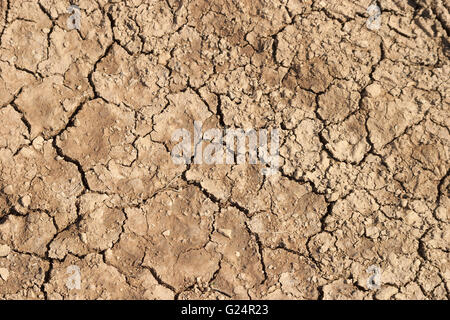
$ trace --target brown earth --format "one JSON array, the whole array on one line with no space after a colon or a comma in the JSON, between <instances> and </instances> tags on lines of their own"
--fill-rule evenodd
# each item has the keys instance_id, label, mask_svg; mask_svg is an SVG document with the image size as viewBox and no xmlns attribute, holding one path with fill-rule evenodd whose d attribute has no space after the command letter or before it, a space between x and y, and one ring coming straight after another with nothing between
<instances>
[{"instance_id":1,"label":"brown earth","mask_svg":"<svg viewBox=\"0 0 450 320\"><path fill-rule=\"evenodd\" d=\"M81 30L67 29L69 0L0 0L0 299L449 299L450 282L449 114L450 98L449 2L444 0L377 0L382 12L380 30L366 28L368 0L171 0L81 1ZM170 157L171 135L177 128L192 128L194 120L204 121L204 128L281 128L281 173L264 178L257 165L175 165ZM381 269L381 288L373 291L366 286L371 264ZM81 289L69 289L67 267L80 267Z\"/></svg>"}]
</instances>

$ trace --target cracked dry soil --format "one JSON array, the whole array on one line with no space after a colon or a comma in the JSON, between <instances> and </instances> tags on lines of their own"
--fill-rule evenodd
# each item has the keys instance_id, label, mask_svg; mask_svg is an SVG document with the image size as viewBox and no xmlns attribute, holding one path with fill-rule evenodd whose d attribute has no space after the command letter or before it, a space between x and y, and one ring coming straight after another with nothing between
<instances>
[{"instance_id":1,"label":"cracked dry soil","mask_svg":"<svg viewBox=\"0 0 450 320\"><path fill-rule=\"evenodd\" d=\"M448 299L450 286L449 168L450 32L449 2L444 0L380 0L382 28L372 31L366 27L370 0L157 0L96 1L80 0L81 30L67 30L69 0L0 0L0 299ZM204 128L280 128L280 174L264 177L256 165L174 165L170 156L173 130L192 127L194 120L204 121ZM366 284L371 264L381 269L381 288L369 291ZM76 266L81 270L81 288L69 290L67 267Z\"/></svg>"}]
</instances>

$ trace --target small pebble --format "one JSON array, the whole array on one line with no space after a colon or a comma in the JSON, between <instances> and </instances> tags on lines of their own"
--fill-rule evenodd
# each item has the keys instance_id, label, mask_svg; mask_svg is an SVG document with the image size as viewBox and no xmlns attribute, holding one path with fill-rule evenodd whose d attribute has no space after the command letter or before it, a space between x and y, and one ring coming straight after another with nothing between
<instances>
[{"instance_id":1,"label":"small pebble","mask_svg":"<svg viewBox=\"0 0 450 320\"><path fill-rule=\"evenodd\" d=\"M0 245L0 257L6 257L10 252L10 247L7 245Z\"/></svg>"},{"instance_id":2,"label":"small pebble","mask_svg":"<svg viewBox=\"0 0 450 320\"><path fill-rule=\"evenodd\" d=\"M28 208L30 206L31 202L31 197L28 195L23 196L20 200L20 202L23 207Z\"/></svg>"},{"instance_id":3,"label":"small pebble","mask_svg":"<svg viewBox=\"0 0 450 320\"><path fill-rule=\"evenodd\" d=\"M9 186L6 186L3 190L4 193L8 195L9 195L13 194L13 190L14 192L12 185L7 185Z\"/></svg>"},{"instance_id":4,"label":"small pebble","mask_svg":"<svg viewBox=\"0 0 450 320\"><path fill-rule=\"evenodd\" d=\"M406 207L408 203L407 199L402 199L401 202L401 206L405 208Z\"/></svg>"},{"instance_id":5,"label":"small pebble","mask_svg":"<svg viewBox=\"0 0 450 320\"><path fill-rule=\"evenodd\" d=\"M229 229L218 229L218 232L226 237L230 239L232 238L232 231Z\"/></svg>"},{"instance_id":6,"label":"small pebble","mask_svg":"<svg viewBox=\"0 0 450 320\"><path fill-rule=\"evenodd\" d=\"M41 136L36 137L33 141L33 145L34 149L38 150L42 149L44 141L43 137Z\"/></svg>"},{"instance_id":7,"label":"small pebble","mask_svg":"<svg viewBox=\"0 0 450 320\"><path fill-rule=\"evenodd\" d=\"M0 268L0 278L1 278L5 281L7 281L9 276L9 273L8 269L4 268Z\"/></svg>"}]
</instances>

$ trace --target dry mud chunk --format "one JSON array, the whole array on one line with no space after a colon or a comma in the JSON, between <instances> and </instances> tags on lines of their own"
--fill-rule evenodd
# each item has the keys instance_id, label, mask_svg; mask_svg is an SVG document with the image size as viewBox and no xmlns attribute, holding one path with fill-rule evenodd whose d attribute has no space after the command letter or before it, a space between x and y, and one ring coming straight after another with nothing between
<instances>
[{"instance_id":1,"label":"dry mud chunk","mask_svg":"<svg viewBox=\"0 0 450 320\"><path fill-rule=\"evenodd\" d=\"M367 134L368 134L365 128L365 119L363 115L359 113L351 116L342 123L332 125L324 130L324 138L328 141L327 146L336 158L341 161L347 161L353 163L359 163L364 157L370 147L366 140Z\"/></svg>"},{"instance_id":2,"label":"dry mud chunk","mask_svg":"<svg viewBox=\"0 0 450 320\"><path fill-rule=\"evenodd\" d=\"M381 54L379 47L380 40L375 35L360 27L364 21L349 21L342 30L339 21L330 19L322 12L314 12L309 15L298 19L294 25L285 28L278 36L280 40L277 53L277 59L285 66L291 66L290 78L286 78L285 84L297 83L304 89L311 90L316 93L325 92L335 78L344 79L352 79L361 87L368 84L371 68L379 59ZM299 41L295 41L297 34L305 36ZM291 42L295 44L294 48L288 48ZM349 41L342 41L343 37Z\"/></svg>"},{"instance_id":3,"label":"dry mud chunk","mask_svg":"<svg viewBox=\"0 0 450 320\"><path fill-rule=\"evenodd\" d=\"M385 48L386 58L395 61L400 61L405 63L414 64L435 65L438 61L439 42L435 40L436 38L431 26L427 26L431 22L423 19L418 21L412 22L410 18L386 14L384 18L386 23L382 24L380 31Z\"/></svg>"},{"instance_id":4,"label":"dry mud chunk","mask_svg":"<svg viewBox=\"0 0 450 320\"><path fill-rule=\"evenodd\" d=\"M439 203L434 212L435 214L436 219L437 219L442 222L449 223L450 221L450 200L449 196L450 194L450 190L448 186L449 184L450 179L447 175L447 186L445 182L445 180L442 184L440 190L437 191L440 192L440 196Z\"/></svg>"},{"instance_id":5,"label":"dry mud chunk","mask_svg":"<svg viewBox=\"0 0 450 320\"><path fill-rule=\"evenodd\" d=\"M232 166L224 165L192 165L186 173L186 178L188 182L201 185L199 186L214 198L221 202L229 201L247 210L251 215L258 211L269 210L270 206L271 191L274 185L278 183L279 174L271 175L267 180L275 180L270 186L265 186L266 179L262 173L263 166L259 165L254 165L241 164Z\"/></svg>"},{"instance_id":6,"label":"dry mud chunk","mask_svg":"<svg viewBox=\"0 0 450 320\"><path fill-rule=\"evenodd\" d=\"M383 0L379 2L386 11L390 10L391 11L396 13L394 14L405 16L413 16L414 12L414 4L401 0ZM424 3L422 2L424 1L420 0L415 3Z\"/></svg>"},{"instance_id":7,"label":"dry mud chunk","mask_svg":"<svg viewBox=\"0 0 450 320\"><path fill-rule=\"evenodd\" d=\"M69 223L75 219L76 214L75 199L82 192L83 187L79 171L74 164L66 161L58 156L50 141L45 141L40 148L30 147L22 148L18 154L14 157L10 154L0 152L0 171L4 180L0 180L0 190L6 187L12 190L8 195L9 201L14 205L15 210L25 213L28 209L48 212L50 216L54 217L58 229L66 227ZM23 203L19 203L19 200L26 196L30 197L28 208L23 208ZM4 184L8 181L8 185Z\"/></svg>"},{"instance_id":8,"label":"dry mud chunk","mask_svg":"<svg viewBox=\"0 0 450 320\"><path fill-rule=\"evenodd\" d=\"M6 60L18 67L32 72L36 72L39 63L47 57L47 35L40 31L45 28L50 29L52 24L44 12L40 8L37 2L21 1L15 1L9 11L8 18L9 23L6 27L3 34L1 46L2 50L2 60ZM16 35L24 35L19 37Z\"/></svg>"},{"instance_id":9,"label":"dry mud chunk","mask_svg":"<svg viewBox=\"0 0 450 320\"><path fill-rule=\"evenodd\" d=\"M1 193L0 194L0 215L2 218L9 213L10 209L8 201L7 196Z\"/></svg>"},{"instance_id":10,"label":"dry mud chunk","mask_svg":"<svg viewBox=\"0 0 450 320\"><path fill-rule=\"evenodd\" d=\"M0 258L0 269L6 269L8 274L7 280L3 279L0 279L0 297L4 299L11 299L15 300L22 299L43 299L44 296L40 289L45 279L45 274L49 268L49 262L27 254L21 254L13 252L6 258Z\"/></svg>"},{"instance_id":11,"label":"dry mud chunk","mask_svg":"<svg viewBox=\"0 0 450 320\"><path fill-rule=\"evenodd\" d=\"M220 214L216 216L214 227L215 231L210 239L218 245L215 250L221 254L220 268L211 284L211 289L216 289L238 299L248 299L247 290L255 286L264 280L263 267L260 262L259 258L258 246L254 237L249 232L246 225L247 221L246 215L234 208L222 209Z\"/></svg>"},{"instance_id":12,"label":"dry mud chunk","mask_svg":"<svg viewBox=\"0 0 450 320\"><path fill-rule=\"evenodd\" d=\"M357 90L355 82L345 81L339 81L336 85L332 85L327 92L319 96L319 106L318 111L319 115L329 123L335 123L343 121L350 113L358 108L358 104L361 97Z\"/></svg>"},{"instance_id":13,"label":"dry mud chunk","mask_svg":"<svg viewBox=\"0 0 450 320\"><path fill-rule=\"evenodd\" d=\"M402 183L408 192L416 197L427 199L433 201L437 198L439 181L445 176L448 171L449 165L449 155L450 137L448 131L428 120L426 120L407 131L409 132L384 148L382 152L386 158L386 162L391 172L393 172L395 179Z\"/></svg>"},{"instance_id":14,"label":"dry mud chunk","mask_svg":"<svg viewBox=\"0 0 450 320\"><path fill-rule=\"evenodd\" d=\"M165 89L159 89L166 86L169 72L165 67L159 65L149 56L142 55L136 56L131 56L121 47L114 43L107 55L96 65L96 70L92 76L93 83L98 94L109 102L117 105L122 103L137 111L146 106L150 106L154 114L161 111L165 104L165 99L160 97L159 91Z\"/></svg>"},{"instance_id":15,"label":"dry mud chunk","mask_svg":"<svg viewBox=\"0 0 450 320\"><path fill-rule=\"evenodd\" d=\"M33 83L34 76L24 71L20 71L15 68L8 63L0 60L0 107L12 101L14 97L19 91L22 88L27 85Z\"/></svg>"},{"instance_id":16,"label":"dry mud chunk","mask_svg":"<svg viewBox=\"0 0 450 320\"><path fill-rule=\"evenodd\" d=\"M226 95L232 99L239 100L244 95L258 99L261 97L261 93L271 93L274 89L279 87L282 78L287 71L287 68L277 66L272 60L270 53L270 48L273 41L271 38L265 39L261 39L258 48L254 48L249 45L242 47L236 47L225 41L211 36L206 44L208 48L204 54L212 56L215 67L216 73L211 76L211 80L207 84L214 93Z\"/></svg>"},{"instance_id":17,"label":"dry mud chunk","mask_svg":"<svg viewBox=\"0 0 450 320\"><path fill-rule=\"evenodd\" d=\"M132 202L148 198L156 192L169 186L179 177L186 166L174 164L171 157L162 144L152 142L149 136L145 138L139 138L135 144L138 154L138 158L129 166L117 164L116 162L110 161L107 166L100 166L96 165L93 169L87 173L87 179L92 189L102 192L118 194L119 196Z\"/></svg>"},{"instance_id":18,"label":"dry mud chunk","mask_svg":"<svg viewBox=\"0 0 450 320\"><path fill-rule=\"evenodd\" d=\"M216 166L210 165L192 165L190 169L186 172L186 179L190 182L194 182L200 184L201 188L220 201L232 201L247 209L251 213L267 209L270 205L267 190L262 190L264 180L264 176L260 171L264 168L259 165L253 165L241 164L232 166L226 165L220 165Z\"/></svg>"},{"instance_id":19,"label":"dry mud chunk","mask_svg":"<svg viewBox=\"0 0 450 320\"><path fill-rule=\"evenodd\" d=\"M448 252L450 247L450 227L447 223L440 227L435 227L425 234L423 238L423 245L423 251L426 257L429 250L431 253L430 258L438 265L444 266L447 270L450 266L449 262L444 257L446 252L448 256ZM438 250L442 251L443 259L439 261L440 260L434 259L438 257L436 257L435 252L430 251ZM446 269L444 273L447 271Z\"/></svg>"},{"instance_id":20,"label":"dry mud chunk","mask_svg":"<svg viewBox=\"0 0 450 320\"><path fill-rule=\"evenodd\" d=\"M285 177L264 186L270 199L270 206L263 211L254 214L248 224L251 231L257 234L262 244L272 248L280 246L306 254L306 244L309 237L320 231L321 226L320 219L326 213L327 207L323 196L318 195L312 192L306 184L302 185L294 181L288 180Z\"/></svg>"},{"instance_id":21,"label":"dry mud chunk","mask_svg":"<svg viewBox=\"0 0 450 320\"><path fill-rule=\"evenodd\" d=\"M79 224L78 230L81 234L82 241L87 243L92 249L100 251L105 249L111 247L113 243L117 241L122 231L122 225L125 217L121 210L113 208L109 208L104 205L86 213L81 210L80 214L86 214Z\"/></svg>"},{"instance_id":22,"label":"dry mud chunk","mask_svg":"<svg viewBox=\"0 0 450 320\"><path fill-rule=\"evenodd\" d=\"M267 278L264 283L251 290L250 293L253 299L309 299L307 300L317 299L319 295L318 287L318 283L320 279L319 271L315 265L308 259L302 256L280 249L273 250L267 249L263 249L263 259L266 269Z\"/></svg>"},{"instance_id":23,"label":"dry mud chunk","mask_svg":"<svg viewBox=\"0 0 450 320\"><path fill-rule=\"evenodd\" d=\"M147 197L166 185L183 171L183 166L175 166L172 161L170 155L165 149L163 145L152 142L149 136L142 138L136 138L134 134L135 120L135 113L124 106L115 106L98 99L86 103L75 119L75 127L71 127L58 138L57 143L65 155L71 158L79 160L86 174L87 181L92 190L109 193L114 193L131 200L141 199Z\"/></svg>"},{"instance_id":24,"label":"dry mud chunk","mask_svg":"<svg viewBox=\"0 0 450 320\"><path fill-rule=\"evenodd\" d=\"M405 87L400 97L395 97L390 94L383 88L375 97L365 100L369 109L369 118L367 122L367 126L370 135L370 139L376 150L380 150L384 146L404 133L406 129L419 123L424 117L425 112L432 106L438 106L441 102L438 94Z\"/></svg>"},{"instance_id":25,"label":"dry mud chunk","mask_svg":"<svg viewBox=\"0 0 450 320\"><path fill-rule=\"evenodd\" d=\"M363 292L356 287L352 283L347 283L343 280L337 280L333 282L324 286L323 289L323 300L361 300L367 298L368 294Z\"/></svg>"},{"instance_id":26,"label":"dry mud chunk","mask_svg":"<svg viewBox=\"0 0 450 320\"><path fill-rule=\"evenodd\" d=\"M269 37L275 33L291 21L288 13L282 1L272 1L268 2L260 1L242 1L238 2L232 1L211 1L202 0L188 4L189 23L195 25L197 30L202 34L224 38L231 46L235 46L244 43L245 36L248 34L248 40L254 47L258 46L257 39Z\"/></svg>"},{"instance_id":27,"label":"dry mud chunk","mask_svg":"<svg viewBox=\"0 0 450 320\"><path fill-rule=\"evenodd\" d=\"M231 171L226 176L232 181L231 184L230 200L237 203L248 210L250 214L252 214L261 210L267 210L270 206L270 196L266 188L262 189L265 181L279 176L278 175L265 177L262 173L262 166L252 165L237 165L232 167Z\"/></svg>"},{"instance_id":28,"label":"dry mud chunk","mask_svg":"<svg viewBox=\"0 0 450 320\"><path fill-rule=\"evenodd\" d=\"M311 119L306 119L298 123L297 127L292 130L287 136L280 149L280 154L284 160L284 164L282 168L284 173L298 178L302 176L307 172L315 171L314 170L316 166L322 168L327 165L327 158L326 154L321 153L322 147L319 134L323 128L323 126L320 121Z\"/></svg>"},{"instance_id":29,"label":"dry mud chunk","mask_svg":"<svg viewBox=\"0 0 450 320\"><path fill-rule=\"evenodd\" d=\"M325 172L320 171L312 173L307 173L306 176L314 182L320 192L324 192L328 201L335 201L349 194L355 187L370 190L379 190L388 185L396 190L401 190L401 186L391 178L388 170L383 164L380 158L369 154L361 165L356 165L342 162L338 163L334 162L327 167Z\"/></svg>"},{"instance_id":30,"label":"dry mud chunk","mask_svg":"<svg viewBox=\"0 0 450 320\"><path fill-rule=\"evenodd\" d=\"M127 284L127 280L125 276L119 273L117 269L104 263L101 255L95 254L90 254L81 260L70 256L62 262L54 261L50 276L50 281L44 285L44 289L47 293L48 298L52 300L69 299L87 299L91 300L96 299L136 299L138 298L132 287ZM81 289L76 288L78 283ZM80 280L79 284L76 279Z\"/></svg>"},{"instance_id":31,"label":"dry mud chunk","mask_svg":"<svg viewBox=\"0 0 450 320\"><path fill-rule=\"evenodd\" d=\"M137 296L141 299L173 299L175 295L174 288L160 281L154 269L145 267L141 264L144 258L147 245L147 241L143 238L147 233L147 224L146 217L140 209L126 209L127 217L128 218L124 227L125 231L121 236L119 241L114 245L113 249L108 249L104 255L106 263L115 267L123 274L127 277L127 282L137 290ZM134 233L139 231L139 235Z\"/></svg>"},{"instance_id":32,"label":"dry mud chunk","mask_svg":"<svg viewBox=\"0 0 450 320\"><path fill-rule=\"evenodd\" d=\"M173 300L176 294L170 289L163 285L161 285L153 275L150 270L144 269L135 277L129 277L128 280L129 284L138 290L136 296L140 299L163 300Z\"/></svg>"},{"instance_id":33,"label":"dry mud chunk","mask_svg":"<svg viewBox=\"0 0 450 320\"><path fill-rule=\"evenodd\" d=\"M127 220L124 227L125 231L121 236L119 241L115 244L113 249L108 249L105 253L105 262L115 267L122 273L127 276L128 283L138 290L140 297L146 299L174 299L175 293L170 285L160 283L154 276L158 276L152 268L147 268L142 266L142 261L145 254L147 243L143 238L147 233L147 224L146 217L140 209L126 209L127 216Z\"/></svg>"},{"instance_id":34,"label":"dry mud chunk","mask_svg":"<svg viewBox=\"0 0 450 320\"><path fill-rule=\"evenodd\" d=\"M366 10L371 4L371 0L343 0L338 2L332 1L325 1L313 2L312 8L319 11L324 10L330 15L334 18L340 20L349 20L356 16L365 14Z\"/></svg>"},{"instance_id":35,"label":"dry mud chunk","mask_svg":"<svg viewBox=\"0 0 450 320\"><path fill-rule=\"evenodd\" d=\"M217 199L224 201L228 200L230 198L231 190L233 182L228 176L230 170L229 166L223 165L218 166L210 165L199 165L201 166L193 165L186 173L186 179L190 182L194 182L199 183L202 188Z\"/></svg>"},{"instance_id":36,"label":"dry mud chunk","mask_svg":"<svg viewBox=\"0 0 450 320\"><path fill-rule=\"evenodd\" d=\"M26 137L28 136L28 130L25 124L23 123L21 114L15 111L11 105L0 110L0 123L3 123L0 127L0 148L7 148L13 152L17 151L19 147L27 143Z\"/></svg>"},{"instance_id":37,"label":"dry mud chunk","mask_svg":"<svg viewBox=\"0 0 450 320\"><path fill-rule=\"evenodd\" d=\"M392 299L394 295L398 293L399 289L395 287L391 286L385 285L376 292L375 298L378 300L388 300Z\"/></svg>"},{"instance_id":38,"label":"dry mud chunk","mask_svg":"<svg viewBox=\"0 0 450 320\"><path fill-rule=\"evenodd\" d=\"M277 112L281 112L281 126L283 129L290 130L295 129L301 122L307 118L311 119L315 118L315 112L316 104L315 95L312 93L296 87L291 90L286 88L282 88L280 93L274 97L274 105Z\"/></svg>"},{"instance_id":39,"label":"dry mud chunk","mask_svg":"<svg viewBox=\"0 0 450 320\"><path fill-rule=\"evenodd\" d=\"M267 127L269 123L274 120L273 112L270 107L270 102L266 99L261 99L261 101L257 102L247 96L243 96L232 101L229 97L224 96L220 96L221 106L224 113L224 122L226 126L229 126L247 129L248 128L254 128Z\"/></svg>"},{"instance_id":40,"label":"dry mud chunk","mask_svg":"<svg viewBox=\"0 0 450 320\"><path fill-rule=\"evenodd\" d=\"M343 121L351 112L357 110L360 97L360 95L357 90L355 83L348 81L339 81L336 85L332 85L324 94L319 96L319 103L318 114L328 122L335 123Z\"/></svg>"},{"instance_id":41,"label":"dry mud chunk","mask_svg":"<svg viewBox=\"0 0 450 320\"><path fill-rule=\"evenodd\" d=\"M10 247L8 245L2 244L0 246L0 257L4 257L8 256L8 255L10 252Z\"/></svg>"},{"instance_id":42,"label":"dry mud chunk","mask_svg":"<svg viewBox=\"0 0 450 320\"><path fill-rule=\"evenodd\" d=\"M208 244L209 240L209 233L211 232L214 212L219 208L206 198L194 187L189 187L178 196L174 194L163 194L154 198L145 209L148 221L149 231L146 237L149 241L143 262L143 266L152 267L158 275L164 282L169 284L177 290L184 289L196 282L199 277L204 281L208 281L217 269L219 261L219 257ZM193 219L198 222L192 224ZM176 207L182 209L176 211ZM171 200L170 195L175 198Z\"/></svg>"},{"instance_id":43,"label":"dry mud chunk","mask_svg":"<svg viewBox=\"0 0 450 320\"><path fill-rule=\"evenodd\" d=\"M88 193L82 196L80 200L80 204L79 217L76 223L71 225L68 229L59 234L50 245L49 257L62 259L69 253L83 255L93 251L102 251L112 247L113 244L117 242L122 231L122 226L125 219L125 215L120 209L114 208L108 196Z\"/></svg>"},{"instance_id":44,"label":"dry mud chunk","mask_svg":"<svg viewBox=\"0 0 450 320\"><path fill-rule=\"evenodd\" d=\"M142 50L148 52L159 49L160 43L157 41L176 31L185 22L184 18L185 10L181 7L181 3L159 2L140 1L135 3L115 3L108 7L111 17L114 22L114 26L113 30L115 39L130 52L135 53Z\"/></svg>"},{"instance_id":45,"label":"dry mud chunk","mask_svg":"<svg viewBox=\"0 0 450 320\"><path fill-rule=\"evenodd\" d=\"M58 26L55 26L50 35L50 46L48 50L50 58L41 62L39 65L39 71L44 75L58 74L62 75L67 71L71 63L79 57L81 56L81 48L79 40L79 35L75 32L67 32Z\"/></svg>"},{"instance_id":46,"label":"dry mud chunk","mask_svg":"<svg viewBox=\"0 0 450 320\"><path fill-rule=\"evenodd\" d=\"M96 99L85 104L80 112L77 114L75 126L71 127L60 135L57 144L68 157L79 160L81 164L86 170L90 169L96 165L105 165L112 161L120 165L130 165L132 161L136 158L136 152L132 144L135 139L133 134L134 122L134 113L123 106L117 106L106 103L99 99Z\"/></svg>"},{"instance_id":47,"label":"dry mud chunk","mask_svg":"<svg viewBox=\"0 0 450 320\"><path fill-rule=\"evenodd\" d=\"M442 279L440 275L439 269L429 264L425 264L427 265L419 270L418 282L425 293L432 296L436 299L441 299L445 300L446 298L445 284L442 283ZM440 286L444 285L444 287Z\"/></svg>"},{"instance_id":48,"label":"dry mud chunk","mask_svg":"<svg viewBox=\"0 0 450 320\"><path fill-rule=\"evenodd\" d=\"M58 8L59 19L56 26L52 29L49 38L48 58L39 64L39 72L46 76L54 74L65 74L72 64L86 64L92 69L95 63L104 53L106 49L112 42L112 34L110 25L106 16L104 16L100 10L89 12L85 10L84 6L88 2L80 4L81 16L81 30L68 30L67 21L69 15L67 12L68 4L64 8L62 13L61 11L60 4L53 4L49 5L50 12Z\"/></svg>"},{"instance_id":49,"label":"dry mud chunk","mask_svg":"<svg viewBox=\"0 0 450 320\"><path fill-rule=\"evenodd\" d=\"M394 296L396 300L425 300L426 298L421 288L417 283L413 282L406 285L405 287L401 288L399 293Z\"/></svg>"},{"instance_id":50,"label":"dry mud chunk","mask_svg":"<svg viewBox=\"0 0 450 320\"><path fill-rule=\"evenodd\" d=\"M0 239L7 242L12 247L23 253L32 253L43 257L47 251L47 246L53 238L56 233L56 228L51 217L42 212L30 212L27 216L23 217L9 215L6 219L0 226Z\"/></svg>"},{"instance_id":51,"label":"dry mud chunk","mask_svg":"<svg viewBox=\"0 0 450 320\"><path fill-rule=\"evenodd\" d=\"M158 114L154 117L154 131L150 133L152 140L163 143L171 150L178 141L173 141L172 136L176 130L183 129L190 132L192 144L194 140L194 122L196 121L204 123L214 115L208 110L206 105L196 93L193 90L189 89L183 92L168 95L169 104L162 113ZM206 124L205 129L209 126ZM167 128L171 128L171 130L167 130Z\"/></svg>"},{"instance_id":52,"label":"dry mud chunk","mask_svg":"<svg viewBox=\"0 0 450 320\"><path fill-rule=\"evenodd\" d=\"M90 95L90 91L84 91L72 90L64 85L64 79L60 76L54 76L44 79L41 83L33 87L28 87L23 90L16 100L16 104L30 124L31 128L31 137L34 138L42 133L45 138L49 138L57 133L66 126L70 117L82 101Z\"/></svg>"},{"instance_id":53,"label":"dry mud chunk","mask_svg":"<svg viewBox=\"0 0 450 320\"><path fill-rule=\"evenodd\" d=\"M436 68L430 68L425 66L415 65L411 65L384 59L376 67L373 73L374 84L381 86L378 94L372 97L380 96L381 99L387 92L396 97L398 97L403 94L402 89L408 89L404 92L411 98L415 97L413 88L419 89L417 93L420 96L427 97L433 97L433 91L437 91L441 93L443 99L448 98L448 89L450 85L448 73L450 66L447 62L441 66L436 66ZM431 91L427 93L421 90Z\"/></svg>"},{"instance_id":54,"label":"dry mud chunk","mask_svg":"<svg viewBox=\"0 0 450 320\"><path fill-rule=\"evenodd\" d=\"M127 219L124 226L125 232L121 237L119 241L107 255L107 260L125 274L132 274L137 272L135 268L129 268L130 265L141 266L148 269L170 287L178 291L186 288L196 282L199 277L207 282L218 268L219 255L214 251L209 243L209 236L213 229L213 216L218 210L218 206L205 197L196 187L183 185L179 189L163 191L138 208L126 209Z\"/></svg>"},{"instance_id":55,"label":"dry mud chunk","mask_svg":"<svg viewBox=\"0 0 450 320\"><path fill-rule=\"evenodd\" d=\"M337 279L339 274L345 277L352 275L353 279L357 279L361 286L364 286L365 277L362 273L363 269L360 267L349 269L353 262L357 262L362 265L369 261L373 264L381 263L380 267L383 271L383 281L401 286L413 280L420 264L418 253L419 244L418 239L422 236L422 232L399 220L390 219L385 217L375 200L368 193L358 191L351 194L343 200L338 200L333 207L331 213L325 218L325 230L333 234L323 233L312 239L309 243L309 249L313 257L323 265L328 278ZM323 246L332 240L334 245L325 247Z\"/></svg>"},{"instance_id":56,"label":"dry mud chunk","mask_svg":"<svg viewBox=\"0 0 450 320\"><path fill-rule=\"evenodd\" d=\"M208 53L208 47L204 49L202 39L195 29L185 27L178 33L174 34L170 39L170 43L175 43L176 47L171 50L171 58L168 62L168 66L172 72L173 82L171 85L172 88L184 88L189 84L196 88L201 87L213 72L213 67L212 62L207 55Z\"/></svg>"},{"instance_id":57,"label":"dry mud chunk","mask_svg":"<svg viewBox=\"0 0 450 320\"><path fill-rule=\"evenodd\" d=\"M141 263L145 255L146 246L146 242L143 237L147 234L147 224L146 217L141 210L132 208L134 209L126 209L127 218L124 228L125 232L121 234L120 239L115 244L113 248L109 249L105 252L105 258L108 263L116 267L120 271L125 274L135 277L142 272L142 268ZM143 231L137 234L137 230Z\"/></svg>"}]
</instances>

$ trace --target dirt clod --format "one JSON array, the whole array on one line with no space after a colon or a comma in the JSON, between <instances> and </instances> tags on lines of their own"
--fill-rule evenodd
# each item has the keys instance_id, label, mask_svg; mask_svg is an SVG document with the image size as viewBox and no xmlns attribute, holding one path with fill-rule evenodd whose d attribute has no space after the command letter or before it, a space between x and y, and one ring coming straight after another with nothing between
<instances>
[{"instance_id":1,"label":"dirt clod","mask_svg":"<svg viewBox=\"0 0 450 320\"><path fill-rule=\"evenodd\" d=\"M73 0L0 1L0 299L449 299L450 293L450 96L449 7L443 0L376 0L381 12L379 28L368 26L370 0L260 0L76 1L81 13L81 29L67 28L68 9ZM232 129L279 130L279 164L273 175L263 174L269 165L249 162L250 155L233 154L228 164L198 163L196 156L218 141L199 141L185 163L174 163L171 153L178 143L171 138L178 129L186 129L194 143L194 122L202 122L202 133Z\"/></svg>"}]
</instances>

